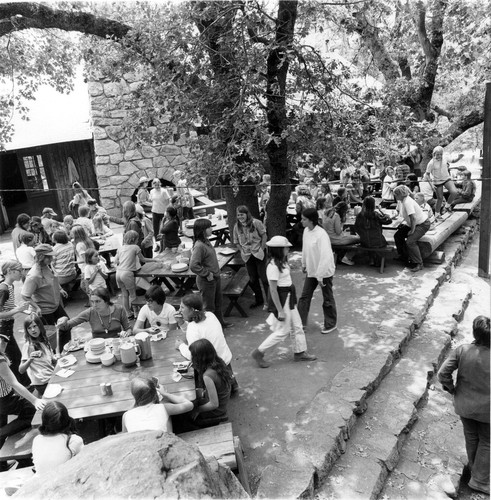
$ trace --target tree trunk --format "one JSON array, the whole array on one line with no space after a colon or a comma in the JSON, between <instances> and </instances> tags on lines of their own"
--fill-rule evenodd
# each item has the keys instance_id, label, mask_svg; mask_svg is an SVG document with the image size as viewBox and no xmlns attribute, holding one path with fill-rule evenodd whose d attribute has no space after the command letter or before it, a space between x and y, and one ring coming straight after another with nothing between
<instances>
[{"instance_id":1,"label":"tree trunk","mask_svg":"<svg viewBox=\"0 0 491 500\"><path fill-rule=\"evenodd\" d=\"M247 182L248 183L243 183L237 193L235 194L232 186L223 187L222 189L225 196L229 228L231 238L233 238L233 229L236 223L236 211L238 206L243 205L247 206L254 218L259 218L259 213L258 198L255 184Z\"/></svg>"},{"instance_id":2,"label":"tree trunk","mask_svg":"<svg viewBox=\"0 0 491 500\"><path fill-rule=\"evenodd\" d=\"M267 230L269 238L275 235L286 235L286 210L291 191L288 161L287 157L288 147L286 139L282 135L287 125L286 100L285 92L287 75L289 66L289 55L288 50L293 42L294 31L298 7L298 2L294 0L279 0L276 33L276 43L270 50L267 62L267 110L268 128L271 138L267 146L267 153L269 158L271 170L271 194L267 209Z\"/></svg>"}]
</instances>

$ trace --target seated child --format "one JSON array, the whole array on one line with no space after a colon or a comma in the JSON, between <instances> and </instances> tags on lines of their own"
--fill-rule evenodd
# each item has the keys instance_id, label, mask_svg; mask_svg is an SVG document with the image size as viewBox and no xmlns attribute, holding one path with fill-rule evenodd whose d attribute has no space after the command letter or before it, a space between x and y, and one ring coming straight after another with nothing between
<instances>
[{"instance_id":1,"label":"seated child","mask_svg":"<svg viewBox=\"0 0 491 500\"><path fill-rule=\"evenodd\" d=\"M42 414L42 423L39 429L40 434L34 438L32 448L33 462L37 474L53 473L56 467L68 461L80 452L84 446L82 438L76 434L76 429L74 420L69 416L67 408L60 402L56 401L51 401L46 404Z\"/></svg>"},{"instance_id":2,"label":"seated child","mask_svg":"<svg viewBox=\"0 0 491 500\"><path fill-rule=\"evenodd\" d=\"M471 180L471 171L466 170L461 173L463 179L461 185L461 187L457 189L458 194L455 200L451 204L452 208L456 205L462 203L469 203L474 199L476 190L476 186L473 180Z\"/></svg>"},{"instance_id":3,"label":"seated child","mask_svg":"<svg viewBox=\"0 0 491 500\"><path fill-rule=\"evenodd\" d=\"M414 197L415 200L422 209L427 215L430 221L430 223L434 223L436 219L433 210L429 204L426 201L425 197L423 193L416 193L415 192Z\"/></svg>"},{"instance_id":4,"label":"seated child","mask_svg":"<svg viewBox=\"0 0 491 500\"><path fill-rule=\"evenodd\" d=\"M106 280L108 276L108 270L104 260L100 257L98 252L93 248L89 248L85 253L85 259L86 265L84 271L84 277L88 284L89 291L91 292L97 288L107 288Z\"/></svg>"},{"instance_id":5,"label":"seated child","mask_svg":"<svg viewBox=\"0 0 491 500\"><path fill-rule=\"evenodd\" d=\"M16 255L18 260L22 266L25 271L27 271L33 267L35 262L34 259L36 255L34 249L35 243L35 239L34 234L30 233L23 233L20 238L21 243L17 250Z\"/></svg>"},{"instance_id":6,"label":"seated child","mask_svg":"<svg viewBox=\"0 0 491 500\"><path fill-rule=\"evenodd\" d=\"M150 332L152 328L158 328L162 327L168 329L173 329L176 327L177 323L175 316L176 310L172 305L165 303L166 299L166 295L161 286L153 285L146 291L145 296L146 303L140 310L133 329L134 334L145 331ZM145 328L146 321L149 326Z\"/></svg>"}]
</instances>

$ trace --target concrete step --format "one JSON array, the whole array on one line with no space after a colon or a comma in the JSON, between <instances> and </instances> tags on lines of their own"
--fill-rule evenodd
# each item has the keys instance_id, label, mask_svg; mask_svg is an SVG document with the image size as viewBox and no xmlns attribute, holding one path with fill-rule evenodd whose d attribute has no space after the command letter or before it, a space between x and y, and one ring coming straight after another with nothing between
<instances>
[{"instance_id":1,"label":"concrete step","mask_svg":"<svg viewBox=\"0 0 491 500\"><path fill-rule=\"evenodd\" d=\"M257 494L261 498L287 498L311 497L317 487L327 477L336 461L345 452L358 418L367 410L367 400L391 371L407 348L415 332L421 325L440 287L451 278L455 263L459 261L476 231L476 224L470 224L453 237L445 247L447 259L444 265L425 271L424 279L418 280L419 287L410 304L401 308L398 315L394 319L382 321L372 333L366 352L355 364L346 367L333 379L330 385L320 390L311 402L297 413L295 424L286 431L286 444L282 450L276 452L274 462L263 470ZM460 307L452 312L457 314Z\"/></svg>"},{"instance_id":2,"label":"concrete step","mask_svg":"<svg viewBox=\"0 0 491 500\"><path fill-rule=\"evenodd\" d=\"M418 419L411 431L400 453L399 463L389 475L380 496L381 499L401 500L409 498L420 498L445 499L457 497L461 500L482 498L484 500L488 496L478 494L460 482L463 467L467 462L464 436L460 418L455 414L452 397L442 389L435 377L430 386L427 403L418 414ZM461 286L472 285L472 297L467 308L456 317L460 321L457 334L452 340L452 349L463 343L473 342L472 323L475 317L482 314L489 314L490 293L489 282L478 278L476 265L478 250L476 244L452 275L452 282Z\"/></svg>"},{"instance_id":3,"label":"concrete step","mask_svg":"<svg viewBox=\"0 0 491 500\"><path fill-rule=\"evenodd\" d=\"M425 402L428 396L428 387L438 367L441 363L457 330L457 323L453 315L465 310L472 294L470 288L454 283L447 283L440 291L422 325L415 332L404 354L367 402L367 411L360 416L347 444L346 451L334 465L327 479L316 491L318 499L360 499L377 498L384 487L389 472L395 468L399 461L400 451L410 430L418 418L418 410Z\"/></svg>"}]
</instances>

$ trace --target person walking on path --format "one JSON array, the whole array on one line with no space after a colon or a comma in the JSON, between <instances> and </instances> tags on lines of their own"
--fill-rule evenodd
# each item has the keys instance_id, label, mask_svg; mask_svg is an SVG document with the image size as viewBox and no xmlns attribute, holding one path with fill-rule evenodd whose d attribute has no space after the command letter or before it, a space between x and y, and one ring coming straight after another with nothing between
<instances>
[{"instance_id":1,"label":"person walking on path","mask_svg":"<svg viewBox=\"0 0 491 500\"><path fill-rule=\"evenodd\" d=\"M251 356L262 369L270 366L264 359L265 351L289 337L291 338L295 361L314 361L317 357L308 353L303 325L296 306L297 301L295 288L292 281L288 259L289 247L292 246L286 237L280 236L275 236L266 243L270 252L270 261L267 267L267 275L269 283L269 309L271 313L266 321L272 332L259 347L252 352Z\"/></svg>"},{"instance_id":2,"label":"person walking on path","mask_svg":"<svg viewBox=\"0 0 491 500\"><path fill-rule=\"evenodd\" d=\"M301 222L304 227L302 253L302 269L306 276L301 297L298 303L298 310L304 327L306 326L313 293L319 284L323 297L322 307L324 316L324 326L320 333L327 334L337 329L337 311L333 291L333 278L335 271L335 262L328 233L318 224L318 212L312 208L306 210L302 213Z\"/></svg>"},{"instance_id":3,"label":"person walking on path","mask_svg":"<svg viewBox=\"0 0 491 500\"><path fill-rule=\"evenodd\" d=\"M251 309L264 305L263 293L261 289L261 281L264 289L264 295L267 299L268 293L268 281L266 275L266 259L265 250L267 237L265 228L261 221L253 218L247 206L242 205L237 208L237 223L234 228L233 232L234 240L240 251L242 259L244 260L249 277L251 287L254 293L255 301L250 307Z\"/></svg>"},{"instance_id":4,"label":"person walking on path","mask_svg":"<svg viewBox=\"0 0 491 500\"><path fill-rule=\"evenodd\" d=\"M438 378L444 389L454 396L454 404L455 412L460 416L463 426L468 459L467 472L470 473L469 488L490 495L490 318L483 316L477 316L473 322L473 329L474 343L458 346L449 356L438 371ZM452 373L458 369L456 384L454 385Z\"/></svg>"},{"instance_id":5,"label":"person walking on path","mask_svg":"<svg viewBox=\"0 0 491 500\"><path fill-rule=\"evenodd\" d=\"M423 262L418 244L418 240L429 230L431 224L428 216L411 196L408 187L402 185L395 188L394 193L395 198L398 203L398 210L400 215L404 218L404 222L398 229L394 235L394 240L399 255L399 259L405 262L412 272L417 272L423 269Z\"/></svg>"}]
</instances>

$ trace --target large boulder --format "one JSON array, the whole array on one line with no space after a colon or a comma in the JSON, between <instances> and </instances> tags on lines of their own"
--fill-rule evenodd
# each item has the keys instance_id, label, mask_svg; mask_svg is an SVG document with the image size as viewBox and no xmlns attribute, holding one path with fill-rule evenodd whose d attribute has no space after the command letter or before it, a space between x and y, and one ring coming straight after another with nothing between
<instances>
[{"instance_id":1,"label":"large boulder","mask_svg":"<svg viewBox=\"0 0 491 500\"><path fill-rule=\"evenodd\" d=\"M124 433L108 437L86 446L80 454L48 474L35 476L16 492L15 497L48 499L120 497L118 498L248 498L248 496L229 469L220 465L215 461L207 462L197 447L184 442L175 435L157 431L146 431L134 433Z\"/></svg>"}]
</instances>

